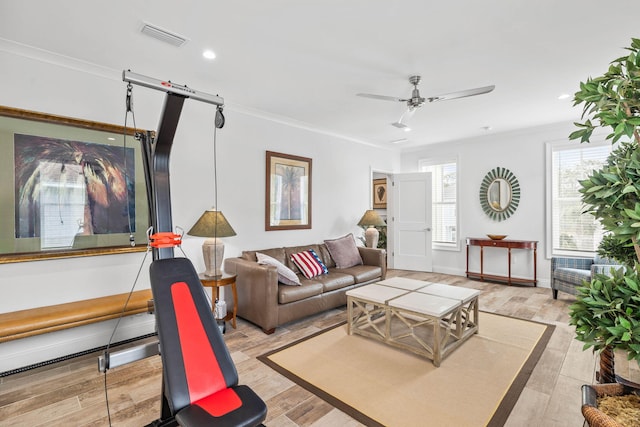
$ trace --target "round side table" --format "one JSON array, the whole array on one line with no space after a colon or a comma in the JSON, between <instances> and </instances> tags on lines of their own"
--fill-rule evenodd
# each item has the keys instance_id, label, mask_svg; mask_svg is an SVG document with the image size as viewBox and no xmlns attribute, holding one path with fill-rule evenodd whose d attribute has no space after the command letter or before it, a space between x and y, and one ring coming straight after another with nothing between
<instances>
[{"instance_id":1,"label":"round side table","mask_svg":"<svg viewBox=\"0 0 640 427\"><path fill-rule=\"evenodd\" d=\"M230 285L232 290L234 306L232 312L228 312L224 319L226 321L232 320L230 321L234 329L236 329L236 319L238 300L237 301L236 280L236 275L224 273L219 276L208 276L203 273L199 273L198 277L204 287L208 287L215 288L215 298L219 299L219 291L220 287L226 286ZM212 303L212 310L215 314L215 299Z\"/></svg>"}]
</instances>

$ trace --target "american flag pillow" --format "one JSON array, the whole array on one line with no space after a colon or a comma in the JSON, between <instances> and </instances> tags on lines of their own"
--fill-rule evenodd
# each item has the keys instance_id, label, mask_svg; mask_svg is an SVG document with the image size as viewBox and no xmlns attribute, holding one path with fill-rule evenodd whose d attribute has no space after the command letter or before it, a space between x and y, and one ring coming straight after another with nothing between
<instances>
[{"instance_id":1,"label":"american flag pillow","mask_svg":"<svg viewBox=\"0 0 640 427\"><path fill-rule=\"evenodd\" d=\"M328 273L328 269L320 259L313 249L312 249L291 255L291 259L306 278L311 278Z\"/></svg>"}]
</instances>

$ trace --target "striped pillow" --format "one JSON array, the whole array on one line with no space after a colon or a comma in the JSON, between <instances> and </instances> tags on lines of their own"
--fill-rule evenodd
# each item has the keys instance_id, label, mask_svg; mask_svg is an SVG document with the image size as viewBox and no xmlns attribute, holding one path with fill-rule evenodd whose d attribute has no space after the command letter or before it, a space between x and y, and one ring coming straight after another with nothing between
<instances>
[{"instance_id":1,"label":"striped pillow","mask_svg":"<svg viewBox=\"0 0 640 427\"><path fill-rule=\"evenodd\" d=\"M290 255L291 259L306 278L311 278L328 273L328 269L320 259L314 250L312 249L305 251Z\"/></svg>"}]
</instances>

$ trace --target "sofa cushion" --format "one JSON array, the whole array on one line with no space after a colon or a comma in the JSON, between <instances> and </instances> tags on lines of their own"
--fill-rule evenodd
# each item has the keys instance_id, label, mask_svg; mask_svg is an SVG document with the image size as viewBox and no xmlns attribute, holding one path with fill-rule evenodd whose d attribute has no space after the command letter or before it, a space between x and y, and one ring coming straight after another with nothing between
<instances>
[{"instance_id":1,"label":"sofa cushion","mask_svg":"<svg viewBox=\"0 0 640 427\"><path fill-rule=\"evenodd\" d=\"M590 281L591 279L591 274L590 270L586 270L573 268L559 268L553 271L553 278L559 280L566 282L571 283L578 285L582 285L583 280Z\"/></svg>"},{"instance_id":2,"label":"sofa cushion","mask_svg":"<svg viewBox=\"0 0 640 427\"><path fill-rule=\"evenodd\" d=\"M331 240L325 240L325 243L331 256L335 262L337 268L347 268L363 264L362 259L355 243L355 240L352 233L349 234L340 238Z\"/></svg>"},{"instance_id":3,"label":"sofa cushion","mask_svg":"<svg viewBox=\"0 0 640 427\"><path fill-rule=\"evenodd\" d=\"M254 255L256 255L258 264L267 265L271 265L276 267L278 276L278 281L286 285L297 286L301 286L300 280L295 272L287 267L276 259L262 253L258 252Z\"/></svg>"},{"instance_id":4,"label":"sofa cushion","mask_svg":"<svg viewBox=\"0 0 640 427\"><path fill-rule=\"evenodd\" d=\"M364 283L376 279L380 278L382 274L382 270L380 267L367 265L359 265L351 267L337 270L341 273L349 274L354 277L355 283Z\"/></svg>"},{"instance_id":5,"label":"sofa cushion","mask_svg":"<svg viewBox=\"0 0 640 427\"><path fill-rule=\"evenodd\" d=\"M343 270L332 269L330 273L320 276L314 278L313 281L321 283L323 286L323 292L327 292L343 288L352 285L356 283L354 278L351 274L347 274L343 273Z\"/></svg>"},{"instance_id":6,"label":"sofa cushion","mask_svg":"<svg viewBox=\"0 0 640 427\"><path fill-rule=\"evenodd\" d=\"M323 285L310 279L301 279L301 286L292 286L278 285L278 304L285 304L306 299L323 293Z\"/></svg>"},{"instance_id":7,"label":"sofa cushion","mask_svg":"<svg viewBox=\"0 0 640 427\"><path fill-rule=\"evenodd\" d=\"M270 249L257 250L247 251L243 251L241 257L246 260L250 261L257 262L257 258L256 253L261 253L271 257L275 259L283 264L287 265L288 269L292 267L286 264L286 256L284 248L272 248Z\"/></svg>"},{"instance_id":8,"label":"sofa cushion","mask_svg":"<svg viewBox=\"0 0 640 427\"><path fill-rule=\"evenodd\" d=\"M328 271L325 265L320 260L314 249L309 250L300 252L291 255L291 259L303 275L307 278L312 278L327 273Z\"/></svg>"}]
</instances>

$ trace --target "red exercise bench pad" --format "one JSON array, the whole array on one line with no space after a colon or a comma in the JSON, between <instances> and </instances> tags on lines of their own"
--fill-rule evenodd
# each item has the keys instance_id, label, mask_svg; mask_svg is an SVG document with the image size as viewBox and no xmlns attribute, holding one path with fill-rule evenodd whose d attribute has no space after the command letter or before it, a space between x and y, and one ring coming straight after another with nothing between
<instances>
[{"instance_id":1,"label":"red exercise bench pad","mask_svg":"<svg viewBox=\"0 0 640 427\"><path fill-rule=\"evenodd\" d=\"M209 302L197 273L188 259L184 258L158 259L151 264L150 275L164 375L165 395L172 413L182 426L192 426L209 425L215 421L215 425L226 426L258 426L266 417L267 408L263 401L248 387L238 385L238 375L220 330L213 316Z\"/></svg>"},{"instance_id":2,"label":"red exercise bench pad","mask_svg":"<svg viewBox=\"0 0 640 427\"><path fill-rule=\"evenodd\" d=\"M183 282L179 282L172 284L171 288L181 349L184 362L184 366L191 404L200 400L211 401L211 395L226 389L225 381L195 306L187 284ZM241 406L241 402L235 393L231 390L234 400L226 396L230 393L224 394L224 399L230 406L226 409L219 402L215 405L210 404L198 405L206 409L210 407L216 412L211 415L219 416Z\"/></svg>"}]
</instances>

